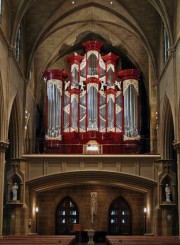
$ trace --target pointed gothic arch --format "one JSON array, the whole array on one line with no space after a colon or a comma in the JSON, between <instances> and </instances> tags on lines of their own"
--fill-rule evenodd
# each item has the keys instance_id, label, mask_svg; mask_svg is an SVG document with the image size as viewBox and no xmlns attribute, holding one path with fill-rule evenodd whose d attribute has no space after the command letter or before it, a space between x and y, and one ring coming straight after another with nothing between
<instances>
[{"instance_id":1,"label":"pointed gothic arch","mask_svg":"<svg viewBox=\"0 0 180 245\"><path fill-rule=\"evenodd\" d=\"M23 145L22 142L23 138L22 119L22 112L20 102L19 95L17 94L13 102L11 111L10 115L9 124L9 128L8 137L10 144L10 148L9 155L10 153L10 158L19 158L22 152L22 149L19 147Z\"/></svg>"},{"instance_id":2,"label":"pointed gothic arch","mask_svg":"<svg viewBox=\"0 0 180 245\"><path fill-rule=\"evenodd\" d=\"M173 159L174 153L173 143L174 139L174 125L172 111L170 103L168 98L166 94L165 96L164 101L162 120L161 119L162 124L161 126L162 130L161 137L163 137L161 141L163 145L162 144L161 149L163 149L163 154L162 154L164 159Z\"/></svg>"},{"instance_id":3,"label":"pointed gothic arch","mask_svg":"<svg viewBox=\"0 0 180 245\"><path fill-rule=\"evenodd\" d=\"M109 229L109 234L114 235L127 235L131 234L132 230L131 219L131 210L128 203L127 202L123 197L119 196L114 200L113 200L109 207L108 218Z\"/></svg>"},{"instance_id":4,"label":"pointed gothic arch","mask_svg":"<svg viewBox=\"0 0 180 245\"><path fill-rule=\"evenodd\" d=\"M70 233L74 230L73 229L74 224L78 224L79 222L79 211L77 206L73 199L69 196L66 196L66 197L62 199L57 207L56 212L56 219L55 217L56 223L56 233L57 235L68 234L72 234Z\"/></svg>"}]
</instances>

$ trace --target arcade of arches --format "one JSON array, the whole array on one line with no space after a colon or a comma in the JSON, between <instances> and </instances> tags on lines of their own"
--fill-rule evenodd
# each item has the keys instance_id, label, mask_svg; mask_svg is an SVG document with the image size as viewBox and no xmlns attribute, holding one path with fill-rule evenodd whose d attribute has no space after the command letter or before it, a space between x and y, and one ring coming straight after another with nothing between
<instances>
[{"instance_id":1,"label":"arcade of arches","mask_svg":"<svg viewBox=\"0 0 180 245\"><path fill-rule=\"evenodd\" d=\"M43 235L72 234L77 230L83 232L92 229L99 234L124 235L135 235L180 236L180 73L180 0L112 0L71 0L1 0L0 5L0 153L0 235L23 235L35 233Z\"/></svg>"}]
</instances>

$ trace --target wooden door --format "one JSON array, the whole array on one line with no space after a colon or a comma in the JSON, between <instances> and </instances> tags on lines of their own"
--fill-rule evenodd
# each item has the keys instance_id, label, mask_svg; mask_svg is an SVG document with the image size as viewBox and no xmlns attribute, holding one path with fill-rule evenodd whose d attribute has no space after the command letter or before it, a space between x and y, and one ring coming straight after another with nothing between
<instances>
[{"instance_id":1,"label":"wooden door","mask_svg":"<svg viewBox=\"0 0 180 245\"><path fill-rule=\"evenodd\" d=\"M131 234L131 212L128 203L121 197L116 198L111 204L109 208L109 234L114 235L127 235Z\"/></svg>"},{"instance_id":2,"label":"wooden door","mask_svg":"<svg viewBox=\"0 0 180 245\"><path fill-rule=\"evenodd\" d=\"M58 235L67 234L71 234L73 231L73 225L79 223L79 214L77 206L73 200L69 197L68 196L62 200L58 206L56 212L56 234Z\"/></svg>"}]
</instances>

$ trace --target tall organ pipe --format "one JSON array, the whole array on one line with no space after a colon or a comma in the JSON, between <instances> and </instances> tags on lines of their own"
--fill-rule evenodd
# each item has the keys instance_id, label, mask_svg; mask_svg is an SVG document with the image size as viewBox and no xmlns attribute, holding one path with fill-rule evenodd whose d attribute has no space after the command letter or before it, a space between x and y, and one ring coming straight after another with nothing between
<instances>
[{"instance_id":1,"label":"tall organ pipe","mask_svg":"<svg viewBox=\"0 0 180 245\"><path fill-rule=\"evenodd\" d=\"M119 72L118 75L123 83L123 90L124 110L124 114L123 112L124 120L124 139L127 140L135 139L139 139L139 117L138 119L139 113L138 99L139 95L139 83L138 81L141 74L141 72L135 69L127 69Z\"/></svg>"}]
</instances>

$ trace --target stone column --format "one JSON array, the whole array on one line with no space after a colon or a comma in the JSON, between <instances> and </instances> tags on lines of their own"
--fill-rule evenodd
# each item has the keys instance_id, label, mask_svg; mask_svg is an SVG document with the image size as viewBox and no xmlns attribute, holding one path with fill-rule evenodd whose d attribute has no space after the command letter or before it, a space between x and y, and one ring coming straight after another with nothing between
<instances>
[{"instance_id":1,"label":"stone column","mask_svg":"<svg viewBox=\"0 0 180 245\"><path fill-rule=\"evenodd\" d=\"M4 192L4 174L5 158L5 152L8 147L8 143L6 142L0 141L0 236L2 236L3 226L3 208Z\"/></svg>"},{"instance_id":2,"label":"stone column","mask_svg":"<svg viewBox=\"0 0 180 245\"><path fill-rule=\"evenodd\" d=\"M174 148L177 152L177 179L178 179L177 183L178 187L177 185L178 200L178 212L179 216L178 214L179 222L179 238L180 236L180 191L179 193L180 187L180 142L174 144Z\"/></svg>"}]
</instances>

